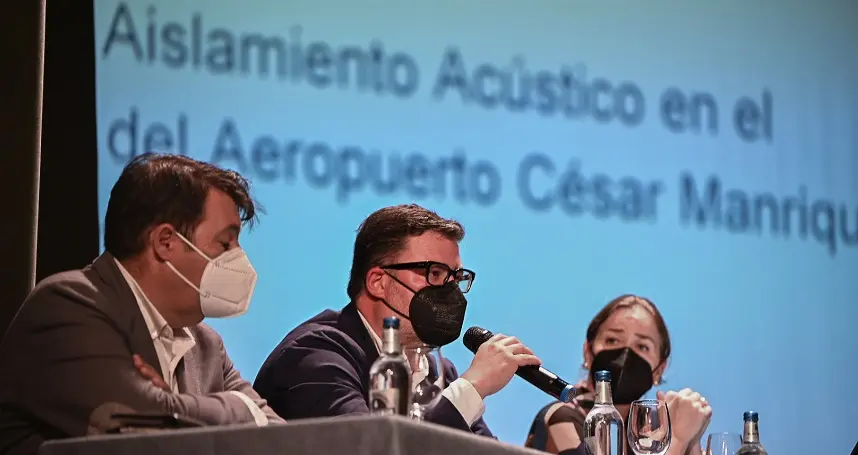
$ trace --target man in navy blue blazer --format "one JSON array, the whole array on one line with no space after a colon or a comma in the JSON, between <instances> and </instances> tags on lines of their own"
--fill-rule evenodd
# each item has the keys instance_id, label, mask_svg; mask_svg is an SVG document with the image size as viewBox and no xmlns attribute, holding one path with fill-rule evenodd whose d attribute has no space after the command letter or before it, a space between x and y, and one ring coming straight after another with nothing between
<instances>
[{"instance_id":1,"label":"man in navy blue blazer","mask_svg":"<svg viewBox=\"0 0 858 455\"><path fill-rule=\"evenodd\" d=\"M400 318L400 336L403 345L419 343L442 346L456 340L461 332L467 303L464 296L474 281L475 273L462 267L458 245L464 236L463 225L419 206L412 204L383 208L373 213L362 223L357 234L348 291L351 302L340 311L326 310L292 330L268 357L257 376L254 387L276 413L287 420L315 417L368 414L368 378L371 365L379 356L383 319L392 315ZM482 418L485 398L505 387L519 366L540 364L531 350L515 338L498 334L480 347L468 369L459 377L452 363L445 359L444 372L448 384L438 404L426 414L427 421L491 437L492 433Z\"/></svg>"}]
</instances>

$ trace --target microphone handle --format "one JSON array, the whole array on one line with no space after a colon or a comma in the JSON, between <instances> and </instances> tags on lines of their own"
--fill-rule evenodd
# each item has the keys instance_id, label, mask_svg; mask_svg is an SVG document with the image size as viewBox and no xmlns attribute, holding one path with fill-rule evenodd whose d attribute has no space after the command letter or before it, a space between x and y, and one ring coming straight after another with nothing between
<instances>
[{"instance_id":1,"label":"microphone handle","mask_svg":"<svg viewBox=\"0 0 858 455\"><path fill-rule=\"evenodd\" d=\"M541 366L524 366L517 369L516 373L517 375L541 390L547 393L562 402L567 403L571 401L575 396L575 390L574 386L561 379L555 374L546 369Z\"/></svg>"}]
</instances>

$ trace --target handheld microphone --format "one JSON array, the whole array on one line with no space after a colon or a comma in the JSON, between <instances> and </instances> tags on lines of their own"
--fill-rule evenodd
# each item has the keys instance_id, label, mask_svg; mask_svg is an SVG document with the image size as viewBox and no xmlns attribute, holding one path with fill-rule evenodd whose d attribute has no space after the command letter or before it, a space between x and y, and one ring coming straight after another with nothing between
<instances>
[{"instance_id":1,"label":"handheld microphone","mask_svg":"<svg viewBox=\"0 0 858 455\"><path fill-rule=\"evenodd\" d=\"M576 390L574 386L565 381L555 374L540 366L521 366L516 372L517 375L536 387L564 403L570 402L576 396ZM472 326L466 331L463 337L463 343L470 351L476 354L479 347L494 335L491 331L476 326Z\"/></svg>"}]
</instances>

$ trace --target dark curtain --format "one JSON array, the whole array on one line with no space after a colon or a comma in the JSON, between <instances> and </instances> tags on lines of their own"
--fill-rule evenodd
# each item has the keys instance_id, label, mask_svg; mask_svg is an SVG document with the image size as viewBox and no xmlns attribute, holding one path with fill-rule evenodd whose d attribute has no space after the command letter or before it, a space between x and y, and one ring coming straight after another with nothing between
<instances>
[{"instance_id":1,"label":"dark curtain","mask_svg":"<svg viewBox=\"0 0 858 455\"><path fill-rule=\"evenodd\" d=\"M3 300L0 306L0 330L5 331L5 327L32 286L35 279L35 264L36 224L42 116L42 69L44 58L45 0L35 1L10 2L3 6L0 16L0 39L2 39L3 71L0 99L0 132L2 136L0 178L1 191L7 204L4 208L3 239L4 263L0 268Z\"/></svg>"},{"instance_id":2,"label":"dark curtain","mask_svg":"<svg viewBox=\"0 0 858 455\"><path fill-rule=\"evenodd\" d=\"M82 268L94 259L99 251L97 189L97 144L95 81L95 46L93 1L71 1L55 0L50 3L47 10L47 29L42 150L36 272L37 281L60 271Z\"/></svg>"},{"instance_id":3,"label":"dark curtain","mask_svg":"<svg viewBox=\"0 0 858 455\"><path fill-rule=\"evenodd\" d=\"M92 2L55 1L46 6L46 0L7 1L0 14L0 35L4 59L0 90L0 137L2 144L0 151L0 183L5 202L1 256L5 261L0 267L0 335L5 329L35 282L55 272L83 266L98 254L97 181L94 69L94 43Z\"/></svg>"}]
</instances>

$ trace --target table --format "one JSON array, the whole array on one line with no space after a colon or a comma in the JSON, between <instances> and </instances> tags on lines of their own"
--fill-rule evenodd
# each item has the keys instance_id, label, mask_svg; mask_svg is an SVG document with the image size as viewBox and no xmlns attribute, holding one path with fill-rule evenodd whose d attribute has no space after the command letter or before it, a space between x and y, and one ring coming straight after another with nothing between
<instances>
[{"instance_id":1,"label":"table","mask_svg":"<svg viewBox=\"0 0 858 455\"><path fill-rule=\"evenodd\" d=\"M429 423L420 423L401 417L352 416L327 419L311 419L294 421L284 425L261 427L243 425L199 428L144 434L123 434L50 441L41 446L40 455L260 455L268 454L311 455L341 454L350 455L544 455L544 453Z\"/></svg>"}]
</instances>

